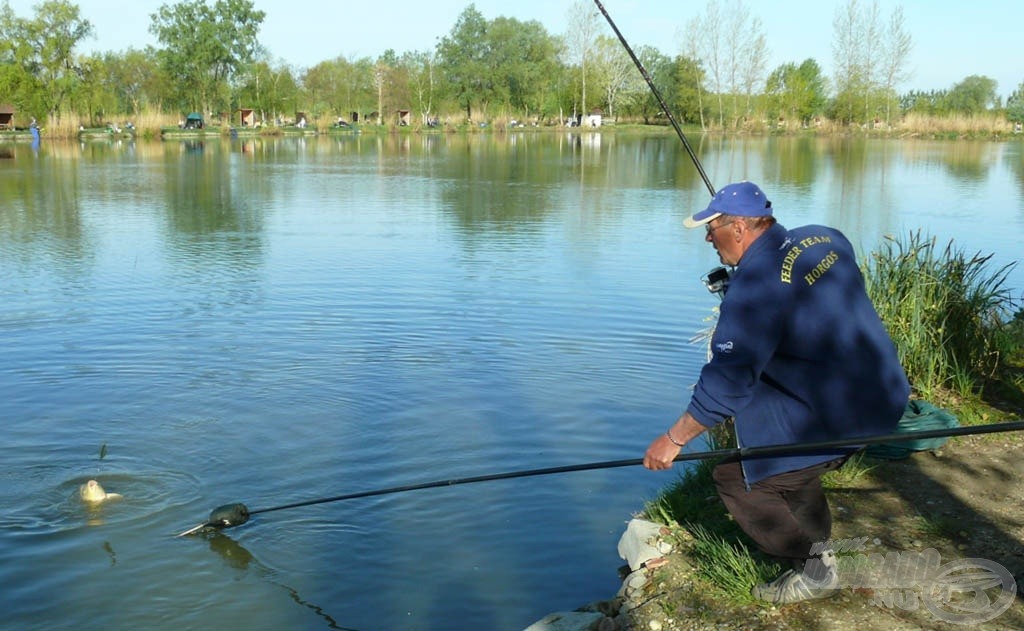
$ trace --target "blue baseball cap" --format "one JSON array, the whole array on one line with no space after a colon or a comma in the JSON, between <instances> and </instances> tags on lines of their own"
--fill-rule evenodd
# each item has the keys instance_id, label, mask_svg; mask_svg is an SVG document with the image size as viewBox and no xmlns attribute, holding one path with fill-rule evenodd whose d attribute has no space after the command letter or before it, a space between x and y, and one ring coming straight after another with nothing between
<instances>
[{"instance_id":1,"label":"blue baseball cap","mask_svg":"<svg viewBox=\"0 0 1024 631\"><path fill-rule=\"evenodd\" d=\"M728 215L746 217L772 216L771 203L760 188L752 182L744 181L727 185L717 192L705 209L684 220L684 225L689 228L699 227L722 215Z\"/></svg>"}]
</instances>

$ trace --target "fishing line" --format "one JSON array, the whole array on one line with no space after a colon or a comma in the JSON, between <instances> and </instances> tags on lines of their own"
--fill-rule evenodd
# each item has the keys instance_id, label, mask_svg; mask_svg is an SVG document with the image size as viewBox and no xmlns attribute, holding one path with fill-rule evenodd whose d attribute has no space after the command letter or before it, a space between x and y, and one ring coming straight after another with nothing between
<instances>
[{"instance_id":1,"label":"fishing line","mask_svg":"<svg viewBox=\"0 0 1024 631\"><path fill-rule=\"evenodd\" d=\"M529 477L560 473L641 465L643 458L634 458L500 473L419 483L351 493L330 497L306 500L250 511L242 502L223 505L213 510L209 519L177 535L181 537L209 529L225 529L246 523L252 515L353 499L399 493L425 489L461 485L489 481ZM992 424L897 433L879 436L795 444L755 447L722 449L679 454L673 462L738 457L743 458L828 452L847 447L856 448L869 445L900 441L1024 430L1024 420Z\"/></svg>"},{"instance_id":2,"label":"fishing line","mask_svg":"<svg viewBox=\"0 0 1024 631\"><path fill-rule=\"evenodd\" d=\"M594 0L596 5L607 21L651 90L659 105L671 124L684 146L708 190L712 198L716 195L716 191L695 153L649 74L624 37L600 1Z\"/></svg>"}]
</instances>

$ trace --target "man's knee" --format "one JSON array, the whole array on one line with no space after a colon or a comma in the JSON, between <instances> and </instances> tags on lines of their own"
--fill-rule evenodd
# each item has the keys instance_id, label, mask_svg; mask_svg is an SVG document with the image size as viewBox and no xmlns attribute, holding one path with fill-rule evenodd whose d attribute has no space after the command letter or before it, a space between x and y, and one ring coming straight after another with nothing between
<instances>
[{"instance_id":1,"label":"man's knee","mask_svg":"<svg viewBox=\"0 0 1024 631\"><path fill-rule=\"evenodd\" d=\"M735 461L727 461L716 465L712 471L712 478L716 487L721 495L724 491L730 494L738 489L746 488L741 467L739 462Z\"/></svg>"}]
</instances>

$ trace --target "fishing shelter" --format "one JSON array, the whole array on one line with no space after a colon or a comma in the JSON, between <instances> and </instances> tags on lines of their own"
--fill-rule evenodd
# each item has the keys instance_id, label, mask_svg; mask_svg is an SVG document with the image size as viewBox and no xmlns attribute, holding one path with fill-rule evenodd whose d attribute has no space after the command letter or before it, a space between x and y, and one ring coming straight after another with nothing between
<instances>
[{"instance_id":1,"label":"fishing shelter","mask_svg":"<svg viewBox=\"0 0 1024 631\"><path fill-rule=\"evenodd\" d=\"M248 108L238 108L239 122L242 127L254 127L256 122L254 109Z\"/></svg>"},{"instance_id":2,"label":"fishing shelter","mask_svg":"<svg viewBox=\"0 0 1024 631\"><path fill-rule=\"evenodd\" d=\"M13 119L15 113L15 109L13 105L3 104L0 107L0 130L9 130L14 128Z\"/></svg>"}]
</instances>

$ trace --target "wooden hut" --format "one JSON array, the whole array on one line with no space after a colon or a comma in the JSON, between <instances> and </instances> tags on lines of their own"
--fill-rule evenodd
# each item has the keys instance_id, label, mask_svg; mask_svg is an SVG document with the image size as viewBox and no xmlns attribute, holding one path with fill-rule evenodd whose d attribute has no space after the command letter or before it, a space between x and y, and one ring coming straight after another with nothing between
<instances>
[{"instance_id":1,"label":"wooden hut","mask_svg":"<svg viewBox=\"0 0 1024 631\"><path fill-rule=\"evenodd\" d=\"M254 109L248 108L239 108L238 110L240 127L255 127L256 120Z\"/></svg>"},{"instance_id":2,"label":"wooden hut","mask_svg":"<svg viewBox=\"0 0 1024 631\"><path fill-rule=\"evenodd\" d=\"M13 120L15 112L14 106L9 104L2 104L0 107L0 130L9 130L14 129L14 125Z\"/></svg>"}]
</instances>

